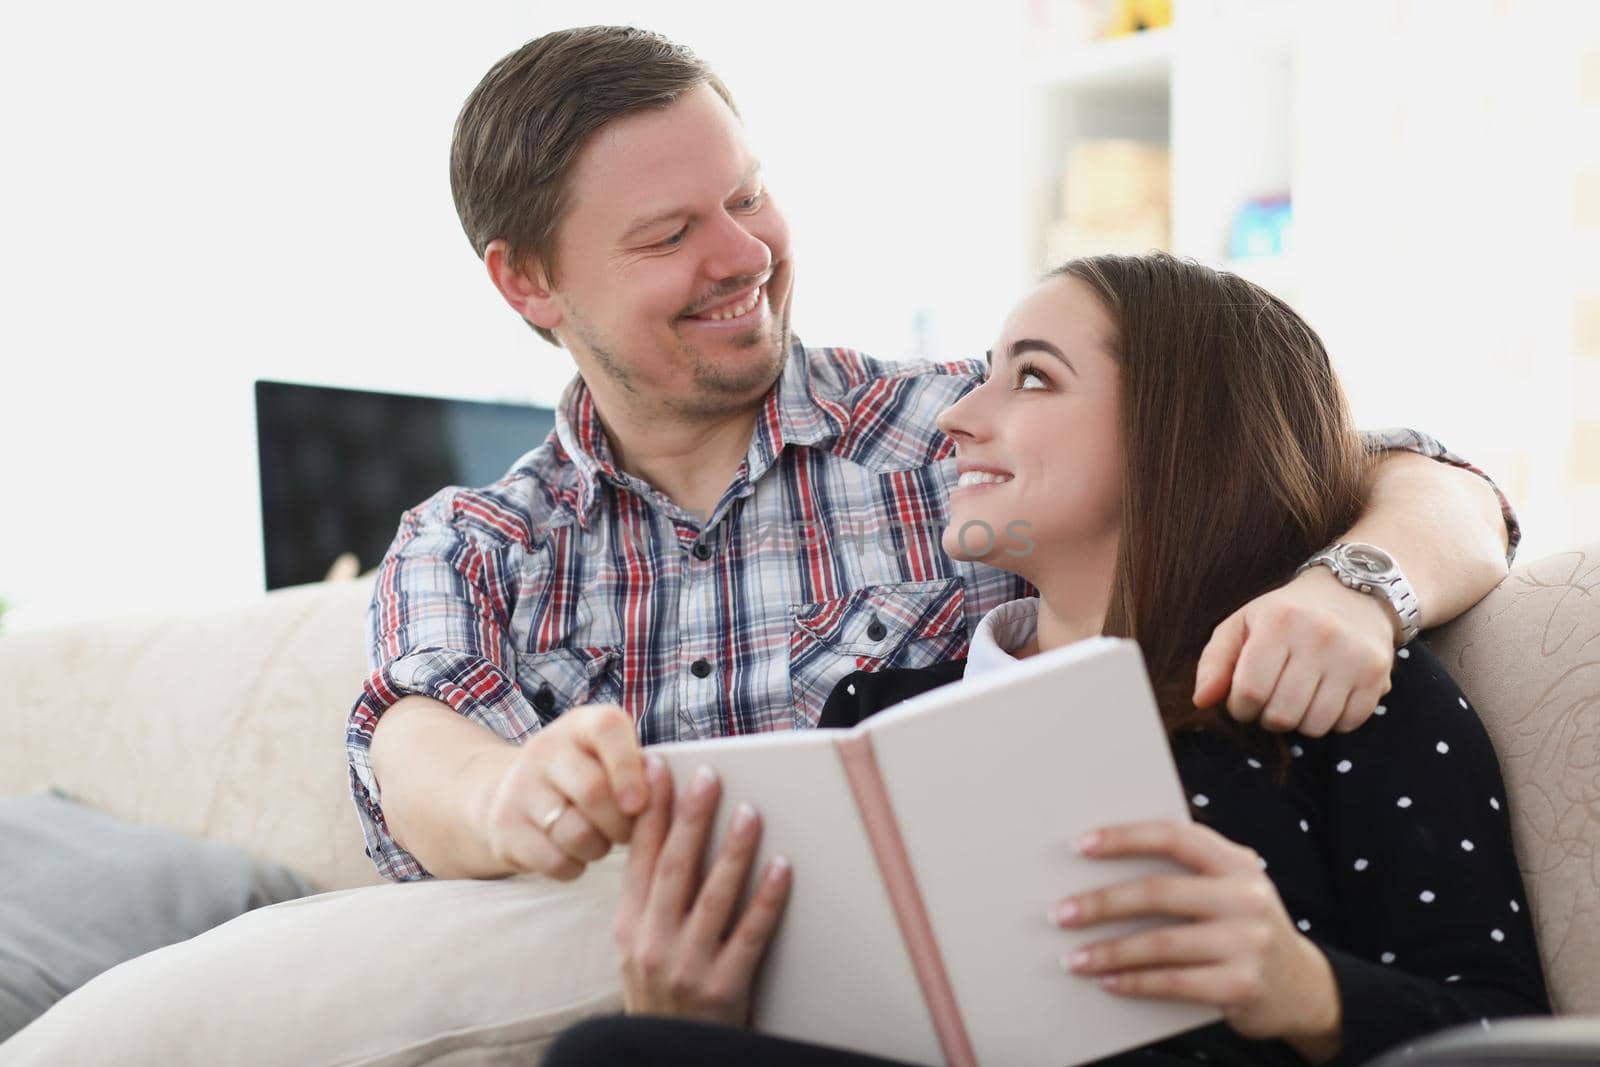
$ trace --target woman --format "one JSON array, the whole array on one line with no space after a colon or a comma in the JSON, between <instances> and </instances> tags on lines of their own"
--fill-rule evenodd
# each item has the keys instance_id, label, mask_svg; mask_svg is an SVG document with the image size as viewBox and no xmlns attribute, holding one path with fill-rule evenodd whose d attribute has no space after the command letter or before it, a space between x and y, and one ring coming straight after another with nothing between
<instances>
[{"instance_id":1,"label":"woman","mask_svg":"<svg viewBox=\"0 0 1600 1067\"><path fill-rule=\"evenodd\" d=\"M977 627L966 662L850 676L831 695L821 725L842 727L925 690L1102 632L1139 640L1196 823L1105 827L1079 844L1091 856L1164 855L1192 873L1138 880L1059 902L1054 920L1073 929L1140 915L1191 920L1093 944L1062 964L1115 996L1192 1000L1220 1007L1226 1022L1113 1058L1112 1063L1360 1063L1387 1048L1456 1022L1549 1011L1497 763L1484 730L1440 664L1419 641L1401 650L1379 713L1359 731L1317 739L1280 737L1191 704L1198 658L1215 626L1242 604L1283 582L1356 519L1364 460L1322 343L1285 304L1242 279L1162 255L1079 259L1058 270L1008 317L987 378L940 419L955 443L961 482L951 495L945 550L1022 574L1041 594L997 608ZM679 1020L635 1018L590 1023L563 1038L546 1063L882 1063L872 1059ZM744 1020L749 988L712 1001L704 989L672 988L631 960L623 975L630 1012ZM775 915L787 885L781 875L764 878L730 943L750 933L750 914ZM963 538L970 523L1005 530L1025 519L1031 552L987 536ZM754 849L754 823L727 847ZM642 820L635 841L662 831Z\"/></svg>"}]
</instances>

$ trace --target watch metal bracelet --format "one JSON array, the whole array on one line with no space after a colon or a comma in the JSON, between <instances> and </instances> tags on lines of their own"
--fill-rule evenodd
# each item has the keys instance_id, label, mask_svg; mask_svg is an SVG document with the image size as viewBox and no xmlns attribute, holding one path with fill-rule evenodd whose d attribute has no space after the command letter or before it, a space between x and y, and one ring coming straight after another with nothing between
<instances>
[{"instance_id":1,"label":"watch metal bracelet","mask_svg":"<svg viewBox=\"0 0 1600 1067\"><path fill-rule=\"evenodd\" d=\"M1326 566L1342 584L1351 589L1378 598L1389 607L1396 629L1397 648L1408 643L1420 632L1420 606L1414 591L1389 553L1375 546L1357 542L1330 545L1297 568L1297 575L1312 566Z\"/></svg>"}]
</instances>

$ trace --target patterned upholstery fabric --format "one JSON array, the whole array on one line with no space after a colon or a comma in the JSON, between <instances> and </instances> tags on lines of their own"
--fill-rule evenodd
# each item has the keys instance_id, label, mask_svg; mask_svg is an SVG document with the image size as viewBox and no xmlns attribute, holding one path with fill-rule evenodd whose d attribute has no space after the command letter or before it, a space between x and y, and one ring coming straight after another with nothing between
<instances>
[{"instance_id":1,"label":"patterned upholstery fabric","mask_svg":"<svg viewBox=\"0 0 1600 1067\"><path fill-rule=\"evenodd\" d=\"M371 594L370 582L364 580L279 590L236 609L197 615L103 621L8 635L0 640L0 795L30 794L56 786L92 807L137 823L166 826L232 843L258 857L283 863L326 890L378 883L351 803L343 743L345 715L366 674L363 616Z\"/></svg>"},{"instance_id":2,"label":"patterned upholstery fabric","mask_svg":"<svg viewBox=\"0 0 1600 1067\"><path fill-rule=\"evenodd\" d=\"M1512 803L1516 846L1531 898L1553 1002L1560 1013L1600 1014L1600 543L1541 559L1515 569L1505 582L1463 617L1428 638L1484 720L1498 753Z\"/></svg>"}]
</instances>

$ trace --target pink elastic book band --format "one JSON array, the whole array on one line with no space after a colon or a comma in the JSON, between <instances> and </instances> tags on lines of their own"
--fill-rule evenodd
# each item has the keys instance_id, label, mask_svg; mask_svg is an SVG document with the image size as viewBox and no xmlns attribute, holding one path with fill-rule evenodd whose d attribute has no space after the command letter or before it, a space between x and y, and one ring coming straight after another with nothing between
<instances>
[{"instance_id":1,"label":"pink elastic book band","mask_svg":"<svg viewBox=\"0 0 1600 1067\"><path fill-rule=\"evenodd\" d=\"M939 1042L949 1067L975 1067L977 1062L887 793L868 734L860 733L838 738L835 742L881 874Z\"/></svg>"}]
</instances>

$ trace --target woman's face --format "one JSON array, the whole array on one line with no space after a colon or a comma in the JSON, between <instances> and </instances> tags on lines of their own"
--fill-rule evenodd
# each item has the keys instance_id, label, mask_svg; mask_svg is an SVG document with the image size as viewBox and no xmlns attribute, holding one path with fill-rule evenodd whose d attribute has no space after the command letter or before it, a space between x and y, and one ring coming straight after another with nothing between
<instances>
[{"instance_id":1,"label":"woman's face","mask_svg":"<svg viewBox=\"0 0 1600 1067\"><path fill-rule=\"evenodd\" d=\"M937 425L955 441L960 484L950 495L950 521L943 535L943 549L956 559L982 561L1022 575L1038 585L1041 568L1095 549L1114 548L1120 527L1123 460L1120 427L1120 370L1109 351L1117 333L1114 321L1092 289L1074 277L1055 277L1042 284L1010 313L990 357L988 378L941 415Z\"/></svg>"}]
</instances>

